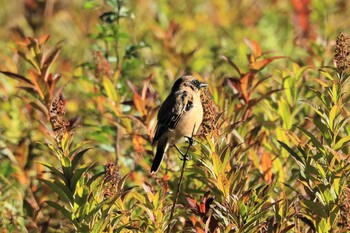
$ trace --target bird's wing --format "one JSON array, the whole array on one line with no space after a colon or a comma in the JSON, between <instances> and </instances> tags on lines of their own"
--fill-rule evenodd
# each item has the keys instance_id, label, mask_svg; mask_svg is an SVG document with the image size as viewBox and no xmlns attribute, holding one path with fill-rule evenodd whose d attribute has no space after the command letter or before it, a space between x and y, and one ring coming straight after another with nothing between
<instances>
[{"instance_id":1,"label":"bird's wing","mask_svg":"<svg viewBox=\"0 0 350 233\"><path fill-rule=\"evenodd\" d=\"M163 134L169 130L173 130L176 126L184 112L190 110L193 106L193 97L190 93L185 90L178 90L180 91L173 92L169 95L160 108L158 114L158 121L153 142L157 141Z\"/></svg>"}]
</instances>

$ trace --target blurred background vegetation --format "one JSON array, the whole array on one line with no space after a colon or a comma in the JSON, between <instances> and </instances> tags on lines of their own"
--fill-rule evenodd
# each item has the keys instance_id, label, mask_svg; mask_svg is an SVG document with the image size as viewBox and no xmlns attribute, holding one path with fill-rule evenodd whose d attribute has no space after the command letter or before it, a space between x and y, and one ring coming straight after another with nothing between
<instances>
[{"instance_id":1,"label":"blurred background vegetation","mask_svg":"<svg viewBox=\"0 0 350 233\"><path fill-rule=\"evenodd\" d=\"M0 172L0 229L4 232L268 232L346 232L350 230L349 147L348 75L349 55L350 2L341 0L240 0L172 0L166 1L134 0L0 0ZM167 95L174 81L183 74L192 74L210 85L204 96L207 116L196 146L191 149L192 160L187 164L174 219L169 219L182 163L176 151L172 149L158 174L151 176L149 172L154 150L151 144L158 107Z\"/></svg>"}]
</instances>

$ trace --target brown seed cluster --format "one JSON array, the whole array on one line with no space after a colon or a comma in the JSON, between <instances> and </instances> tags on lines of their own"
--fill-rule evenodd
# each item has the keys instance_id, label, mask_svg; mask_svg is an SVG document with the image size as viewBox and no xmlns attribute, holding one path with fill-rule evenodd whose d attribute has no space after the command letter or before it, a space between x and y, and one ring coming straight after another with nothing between
<instances>
[{"instance_id":1,"label":"brown seed cluster","mask_svg":"<svg viewBox=\"0 0 350 233\"><path fill-rule=\"evenodd\" d=\"M350 65L350 55L349 38L350 37L346 36L341 32L338 36L336 41L335 54L334 59L335 67L339 69L341 72L348 68Z\"/></svg>"},{"instance_id":2,"label":"brown seed cluster","mask_svg":"<svg viewBox=\"0 0 350 233\"><path fill-rule=\"evenodd\" d=\"M99 78L100 77L106 76L110 76L114 73L113 72L111 69L110 65L107 60L102 54L100 51L94 51L93 54L95 66L95 77Z\"/></svg>"},{"instance_id":3,"label":"brown seed cluster","mask_svg":"<svg viewBox=\"0 0 350 233\"><path fill-rule=\"evenodd\" d=\"M65 111L66 113L64 101L62 96L58 97L57 97L52 101L50 111L50 115L49 115L52 128L55 134L57 139L61 139L64 133L68 132L67 127L69 126L69 122L68 121L64 119Z\"/></svg>"},{"instance_id":4,"label":"brown seed cluster","mask_svg":"<svg viewBox=\"0 0 350 233\"><path fill-rule=\"evenodd\" d=\"M104 181L104 182L106 185L104 192L104 197L107 198L114 196L117 193L118 189L118 185L120 180L119 167L115 164L113 162L109 162L106 166Z\"/></svg>"},{"instance_id":5,"label":"brown seed cluster","mask_svg":"<svg viewBox=\"0 0 350 233\"><path fill-rule=\"evenodd\" d=\"M211 134L215 135L218 134L217 120L218 114L215 106L211 96L207 88L205 90L201 92L201 100L204 112L203 117L203 119L199 132L200 135L207 135Z\"/></svg>"},{"instance_id":6,"label":"brown seed cluster","mask_svg":"<svg viewBox=\"0 0 350 233\"><path fill-rule=\"evenodd\" d=\"M340 207L340 217L339 226L345 231L350 230L350 190L349 188L345 188L342 195Z\"/></svg>"}]
</instances>

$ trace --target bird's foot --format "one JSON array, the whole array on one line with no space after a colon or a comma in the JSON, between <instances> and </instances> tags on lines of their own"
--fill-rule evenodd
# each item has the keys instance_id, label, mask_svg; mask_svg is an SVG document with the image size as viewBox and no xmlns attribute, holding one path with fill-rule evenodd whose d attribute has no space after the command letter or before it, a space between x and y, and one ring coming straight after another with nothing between
<instances>
[{"instance_id":1,"label":"bird's foot","mask_svg":"<svg viewBox=\"0 0 350 233\"><path fill-rule=\"evenodd\" d=\"M184 156L180 159L182 160L186 160L187 161L192 160L192 155L188 154Z\"/></svg>"},{"instance_id":2,"label":"bird's foot","mask_svg":"<svg viewBox=\"0 0 350 233\"><path fill-rule=\"evenodd\" d=\"M185 136L186 141L191 145L189 146L195 146L197 144L193 137Z\"/></svg>"}]
</instances>

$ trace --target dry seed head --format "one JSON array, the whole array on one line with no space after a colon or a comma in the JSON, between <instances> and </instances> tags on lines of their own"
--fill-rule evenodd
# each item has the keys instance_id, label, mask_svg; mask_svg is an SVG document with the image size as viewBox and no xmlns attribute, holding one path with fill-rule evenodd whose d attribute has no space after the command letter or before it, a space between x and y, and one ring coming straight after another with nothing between
<instances>
[{"instance_id":1,"label":"dry seed head","mask_svg":"<svg viewBox=\"0 0 350 233\"><path fill-rule=\"evenodd\" d=\"M98 77L109 76L107 77L112 76L113 72L110 67L110 65L107 60L102 54L100 51L95 51L94 53L93 51L94 62L96 67L95 68L95 77L100 78Z\"/></svg>"},{"instance_id":2,"label":"dry seed head","mask_svg":"<svg viewBox=\"0 0 350 233\"><path fill-rule=\"evenodd\" d=\"M69 122L68 121L64 119L65 111L66 113L65 104L62 96L59 96L54 99L51 104L50 113L49 115L52 128L56 136L59 140L62 138L63 134L67 132L67 127L69 126Z\"/></svg>"},{"instance_id":3,"label":"dry seed head","mask_svg":"<svg viewBox=\"0 0 350 233\"><path fill-rule=\"evenodd\" d=\"M105 184L107 184L104 191L104 197L107 198L113 196L118 192L117 188L120 180L119 167L115 164L113 162L109 162L106 166L104 181Z\"/></svg>"},{"instance_id":4,"label":"dry seed head","mask_svg":"<svg viewBox=\"0 0 350 233\"><path fill-rule=\"evenodd\" d=\"M335 54L334 59L335 67L339 69L341 72L348 68L350 65L350 55L349 38L350 37L346 36L341 32L338 36L336 41Z\"/></svg>"},{"instance_id":5,"label":"dry seed head","mask_svg":"<svg viewBox=\"0 0 350 233\"><path fill-rule=\"evenodd\" d=\"M218 114L215 106L211 96L208 90L209 89L204 89L201 93L201 100L203 108L204 113L203 115L203 119L199 132L200 135L207 135L211 133L214 134L218 134L217 122L217 118Z\"/></svg>"},{"instance_id":6,"label":"dry seed head","mask_svg":"<svg viewBox=\"0 0 350 233\"><path fill-rule=\"evenodd\" d=\"M350 190L349 188L345 188L343 191L343 192L340 203L340 220L338 224L338 226L340 226L345 233L346 230L350 230Z\"/></svg>"}]
</instances>

